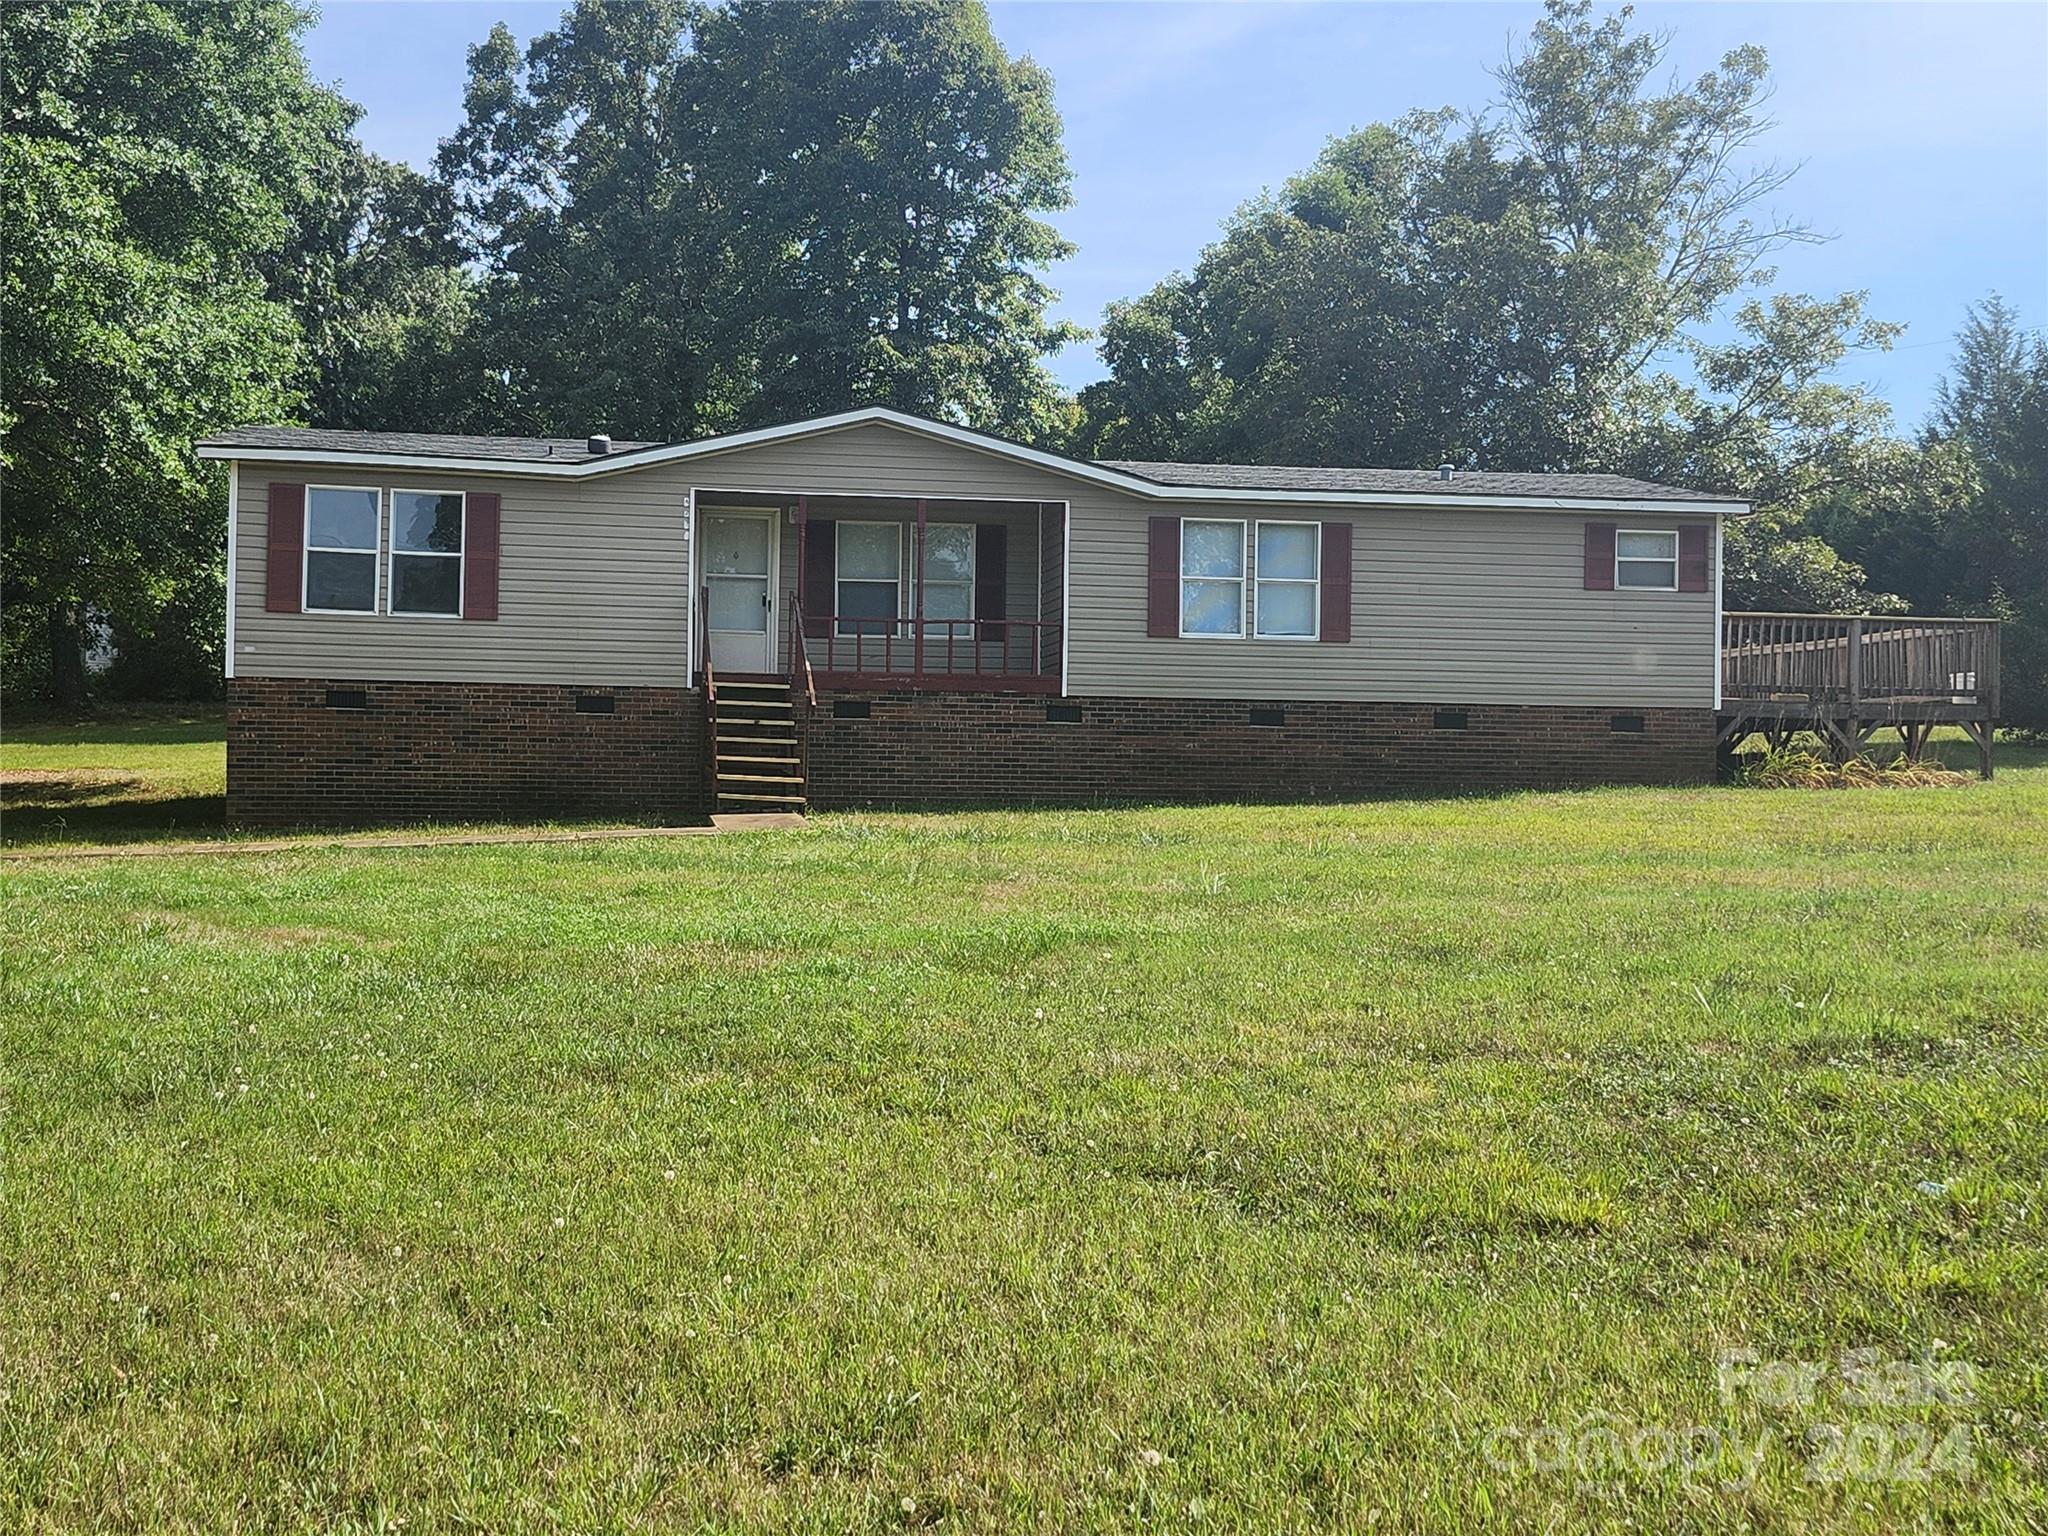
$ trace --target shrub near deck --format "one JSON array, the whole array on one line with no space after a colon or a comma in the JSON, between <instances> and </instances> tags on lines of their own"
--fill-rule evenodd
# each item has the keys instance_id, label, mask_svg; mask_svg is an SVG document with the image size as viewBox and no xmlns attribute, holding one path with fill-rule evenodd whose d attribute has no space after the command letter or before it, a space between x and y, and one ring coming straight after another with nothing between
<instances>
[{"instance_id":1,"label":"shrub near deck","mask_svg":"<svg viewBox=\"0 0 2048 1536\"><path fill-rule=\"evenodd\" d=\"M1543 1528L2016 1530L2041 1525L2048 1029L2048 783L2017 767L1987 786L1929 792L1622 791L1332 808L824 818L796 834L647 845L148 860L10 868L0 1037L2 1526L59 1529L651 1528L1368 1527L1514 1531ZM1703 1468L1545 1470L1535 1430L1716 1431L1728 1454ZM1838 1362L1861 1349L1975 1366L1973 1400L1905 1407L1850 1404ZM1862 1424L1896 1448L1964 1426L1974 1476L1828 1475L1825 1427ZM1827 1369L1808 1400L1780 1402L1718 1365L1733 1350Z\"/></svg>"}]
</instances>

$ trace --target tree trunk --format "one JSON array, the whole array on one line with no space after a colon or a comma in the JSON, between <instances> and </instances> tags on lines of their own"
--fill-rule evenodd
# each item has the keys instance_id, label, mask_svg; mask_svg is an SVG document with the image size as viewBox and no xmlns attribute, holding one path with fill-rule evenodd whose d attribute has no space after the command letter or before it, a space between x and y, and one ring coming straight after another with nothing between
<instances>
[{"instance_id":1,"label":"tree trunk","mask_svg":"<svg viewBox=\"0 0 2048 1536\"><path fill-rule=\"evenodd\" d=\"M77 711L85 706L85 669L84 652L85 630L82 605L76 601L62 601L51 604L47 610L47 630L50 659L49 695L51 704L60 711Z\"/></svg>"}]
</instances>

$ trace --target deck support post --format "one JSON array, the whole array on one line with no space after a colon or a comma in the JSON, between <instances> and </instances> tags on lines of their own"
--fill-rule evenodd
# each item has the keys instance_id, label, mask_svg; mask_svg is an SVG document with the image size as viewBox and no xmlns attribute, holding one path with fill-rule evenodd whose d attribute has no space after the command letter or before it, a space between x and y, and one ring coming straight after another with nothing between
<instances>
[{"instance_id":1,"label":"deck support post","mask_svg":"<svg viewBox=\"0 0 2048 1536\"><path fill-rule=\"evenodd\" d=\"M1995 722L1991 719L1962 721L1962 728L1978 748L1980 779L1991 780L1994 776L1993 757L1993 742Z\"/></svg>"}]
</instances>

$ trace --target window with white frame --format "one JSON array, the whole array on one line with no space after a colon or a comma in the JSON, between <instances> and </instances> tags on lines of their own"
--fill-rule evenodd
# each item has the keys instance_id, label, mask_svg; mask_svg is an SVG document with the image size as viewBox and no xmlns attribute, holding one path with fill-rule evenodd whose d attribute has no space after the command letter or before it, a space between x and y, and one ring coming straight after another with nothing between
<instances>
[{"instance_id":1,"label":"window with white frame","mask_svg":"<svg viewBox=\"0 0 2048 1536\"><path fill-rule=\"evenodd\" d=\"M393 490L389 579L389 611L394 615L460 617L465 520L465 494L460 492Z\"/></svg>"},{"instance_id":2,"label":"window with white frame","mask_svg":"<svg viewBox=\"0 0 2048 1536\"><path fill-rule=\"evenodd\" d=\"M377 607L380 493L375 487L307 486L303 548L302 609L307 612L374 613Z\"/></svg>"},{"instance_id":3,"label":"window with white frame","mask_svg":"<svg viewBox=\"0 0 2048 1536\"><path fill-rule=\"evenodd\" d=\"M1315 639L1318 633L1319 608L1320 524L1312 522L1260 522L1256 528L1255 635L1264 638Z\"/></svg>"},{"instance_id":4,"label":"window with white frame","mask_svg":"<svg viewBox=\"0 0 2048 1536\"><path fill-rule=\"evenodd\" d=\"M1180 575L1180 632L1183 637L1218 638L1241 638L1245 631L1245 576L1247 524L1243 521L1183 519L1181 526Z\"/></svg>"},{"instance_id":5,"label":"window with white frame","mask_svg":"<svg viewBox=\"0 0 2048 1536\"><path fill-rule=\"evenodd\" d=\"M1619 530L1616 535L1615 584L1617 588L1676 591L1678 584L1678 534L1674 531L1641 531Z\"/></svg>"},{"instance_id":6,"label":"window with white frame","mask_svg":"<svg viewBox=\"0 0 2048 1536\"><path fill-rule=\"evenodd\" d=\"M925 531L922 575L923 589L923 615L929 620L965 621L973 618L976 569L976 533L973 524L928 524ZM932 632L941 639L948 631L942 628Z\"/></svg>"},{"instance_id":7,"label":"window with white frame","mask_svg":"<svg viewBox=\"0 0 2048 1536\"><path fill-rule=\"evenodd\" d=\"M835 531L835 607L839 635L878 635L886 633L901 614L902 524L839 520Z\"/></svg>"}]
</instances>

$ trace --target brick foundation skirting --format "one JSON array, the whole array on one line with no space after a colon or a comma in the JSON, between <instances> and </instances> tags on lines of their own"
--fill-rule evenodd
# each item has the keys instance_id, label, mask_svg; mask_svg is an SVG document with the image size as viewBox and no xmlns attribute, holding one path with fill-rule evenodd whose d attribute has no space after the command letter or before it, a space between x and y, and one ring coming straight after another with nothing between
<instances>
[{"instance_id":1,"label":"brick foundation skirting","mask_svg":"<svg viewBox=\"0 0 2048 1536\"><path fill-rule=\"evenodd\" d=\"M821 808L878 803L984 805L1130 800L1293 800L1614 784L1676 784L1709 780L1715 769L1715 714L1698 709L1105 698L1054 700L1019 695L820 692L818 710L803 726L810 803ZM838 704L867 708L867 718L837 718ZM1048 711L1079 711L1079 721L1051 721Z\"/></svg>"},{"instance_id":2,"label":"brick foundation skirting","mask_svg":"<svg viewBox=\"0 0 2048 1536\"><path fill-rule=\"evenodd\" d=\"M820 809L867 804L989 805L1107 801L1293 800L1609 784L1674 784L1709 780L1715 763L1713 710L1122 698L1051 699L1035 695L830 691L802 724L810 803ZM247 827L600 817L694 821L707 815L703 694L692 689L235 678L228 686L229 821ZM578 700L610 699L612 713L581 713Z\"/></svg>"},{"instance_id":3,"label":"brick foundation skirting","mask_svg":"<svg viewBox=\"0 0 2048 1536\"><path fill-rule=\"evenodd\" d=\"M699 822L707 815L703 694L682 688L585 688L546 684L413 683L235 678L228 684L228 820L249 827L609 817ZM577 706L607 699L612 713L585 713Z\"/></svg>"}]
</instances>

